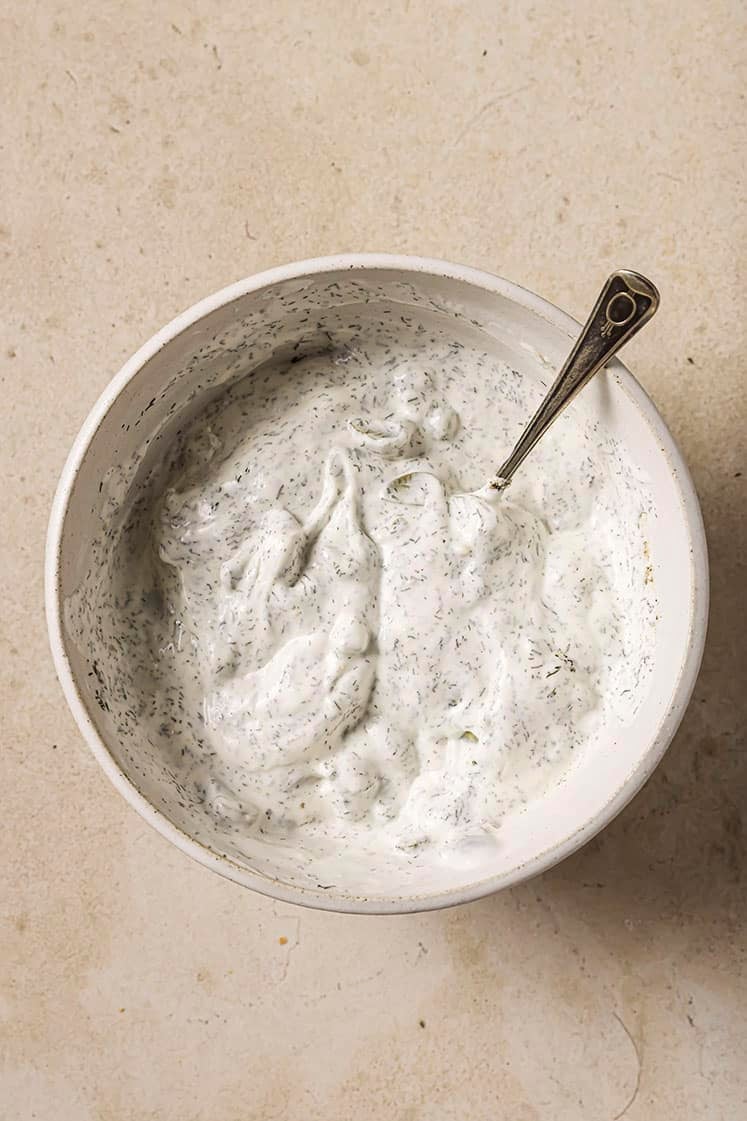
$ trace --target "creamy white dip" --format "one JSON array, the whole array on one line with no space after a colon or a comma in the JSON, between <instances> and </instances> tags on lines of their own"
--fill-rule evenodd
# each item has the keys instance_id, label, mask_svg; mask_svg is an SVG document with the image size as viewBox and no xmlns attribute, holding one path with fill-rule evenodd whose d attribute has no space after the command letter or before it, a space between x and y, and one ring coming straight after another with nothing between
<instances>
[{"instance_id":1,"label":"creamy white dip","mask_svg":"<svg viewBox=\"0 0 747 1121\"><path fill-rule=\"evenodd\" d=\"M125 544L113 573L120 634L139 647L132 684L149 697L138 713L167 757L186 800L203 805L225 832L317 853L389 853L385 859L463 858L472 848L494 843L509 816L561 780L582 752L602 749L605 722L638 704L654 642L649 609L643 610L644 560L625 536L647 505L646 484L621 470L622 459L570 411L536 449L509 489L490 500L472 495L494 472L538 401L540 389L476 346L406 328L396 351L374 340L295 361L270 362L223 393L178 437L157 488L124 526Z\"/></svg>"}]
</instances>

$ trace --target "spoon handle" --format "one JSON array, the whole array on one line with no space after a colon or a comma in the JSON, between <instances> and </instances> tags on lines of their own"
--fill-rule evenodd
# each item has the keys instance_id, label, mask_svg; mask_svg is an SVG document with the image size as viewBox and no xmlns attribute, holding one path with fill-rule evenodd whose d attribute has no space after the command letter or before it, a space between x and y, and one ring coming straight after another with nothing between
<instances>
[{"instance_id":1,"label":"spoon handle","mask_svg":"<svg viewBox=\"0 0 747 1121\"><path fill-rule=\"evenodd\" d=\"M629 270L619 270L611 275L605 284L590 315L564 365L537 411L528 424L507 460L501 465L491 486L497 490L507 486L516 470L553 422L575 396L605 364L653 315L658 308L660 297L655 285L640 274Z\"/></svg>"}]
</instances>

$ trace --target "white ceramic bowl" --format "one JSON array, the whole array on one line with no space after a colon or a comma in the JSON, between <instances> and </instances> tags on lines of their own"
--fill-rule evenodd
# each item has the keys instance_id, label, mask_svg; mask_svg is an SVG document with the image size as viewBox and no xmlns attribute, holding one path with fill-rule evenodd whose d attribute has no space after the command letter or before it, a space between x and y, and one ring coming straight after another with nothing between
<instances>
[{"instance_id":1,"label":"white ceramic bowl","mask_svg":"<svg viewBox=\"0 0 747 1121\"><path fill-rule=\"evenodd\" d=\"M52 509L46 555L46 603L51 644L58 675L73 714L92 751L118 790L148 822L193 858L237 882L284 901L346 912L391 913L430 909L468 901L526 879L560 861L592 837L632 798L659 762L681 720L695 683L706 632L708 592L706 543L698 502L687 468L654 405L624 366L616 360L579 398L607 434L621 442L651 488L654 512L645 530L659 603L654 666L649 689L632 722L614 729L608 751L588 753L565 780L525 814L484 868L434 870L415 890L401 883L326 889L302 880L272 851L244 860L226 854L220 841L181 799L166 765L146 742L122 744L107 709L96 703L97 678L91 668L94 655L105 662L107 654L92 630L86 641L72 634L66 607L91 565L97 563L97 540L137 483L137 476L177 420L193 413L209 390L251 370L242 351L250 341L255 363L281 343L313 348L315 335L333 323L341 308L367 300L392 301L472 325L492 336L490 345L524 375L545 383L566 355L580 327L573 319L538 297L505 280L465 267L422 258L381 255L349 255L290 264L237 283L193 306L160 331L130 359L104 392L82 427L65 465Z\"/></svg>"}]
</instances>

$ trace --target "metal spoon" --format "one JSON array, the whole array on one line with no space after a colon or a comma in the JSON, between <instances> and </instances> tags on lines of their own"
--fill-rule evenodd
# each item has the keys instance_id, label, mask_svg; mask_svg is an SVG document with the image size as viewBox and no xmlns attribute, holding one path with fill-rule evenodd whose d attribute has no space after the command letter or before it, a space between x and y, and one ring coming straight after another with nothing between
<instances>
[{"instance_id":1,"label":"metal spoon","mask_svg":"<svg viewBox=\"0 0 747 1121\"><path fill-rule=\"evenodd\" d=\"M482 493L505 489L512 480L514 473L547 430L575 396L622 346L655 314L660 301L659 292L650 280L632 270L619 270L611 275L604 285L593 309L562 369L510 454Z\"/></svg>"},{"instance_id":2,"label":"metal spoon","mask_svg":"<svg viewBox=\"0 0 747 1121\"><path fill-rule=\"evenodd\" d=\"M482 501L490 504L498 501L499 495L510 483L515 472L543 435L576 395L606 363L654 314L660 302L660 296L654 284L642 275L630 270L619 270L611 275L604 285L592 311L565 363L538 409L526 427L511 453L493 478L478 491L450 496L449 503ZM391 480L387 489L397 494L397 500L407 505L423 506L427 500L428 488L437 484L428 473L415 471Z\"/></svg>"}]
</instances>

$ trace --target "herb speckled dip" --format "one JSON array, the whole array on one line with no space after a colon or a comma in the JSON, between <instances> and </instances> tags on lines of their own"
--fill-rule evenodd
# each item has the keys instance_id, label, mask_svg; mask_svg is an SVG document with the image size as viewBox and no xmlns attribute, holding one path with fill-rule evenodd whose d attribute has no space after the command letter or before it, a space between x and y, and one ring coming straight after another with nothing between
<instances>
[{"instance_id":1,"label":"herb speckled dip","mask_svg":"<svg viewBox=\"0 0 747 1121\"><path fill-rule=\"evenodd\" d=\"M466 268L417 258L359 255L293 264L234 285L186 311L137 353L115 378L86 421L65 467L52 511L47 549L46 594L51 642L58 673L75 718L110 779L143 816L190 855L239 882L280 899L328 909L368 913L422 910L471 900L535 874L577 849L619 811L646 779L671 740L692 691L704 642L707 608L707 560L702 521L690 477L657 411L626 369L615 360L570 409L600 456L617 456L631 475L645 479L649 499L634 526L621 514L619 550L641 551L636 564L631 565L654 637L645 680L629 711L618 711L603 744L586 753L541 798L527 803L498 845L467 865L421 862L415 875L344 859L325 865L324 877L307 874L292 849L259 841L241 844L203 808L153 731L147 659L122 625L124 599L113 591L128 559L121 544L147 502L152 481L183 431L236 383L272 359L290 363L341 347L364 322L386 323L387 345L395 356L413 324L438 322L440 331L485 340L485 350L510 369L523 398L536 400L565 356L579 326L549 304L507 282ZM179 681L171 685L172 719L179 724ZM506 432L497 434L496 461L505 453ZM199 737L200 729L189 728L184 736Z\"/></svg>"}]
</instances>

